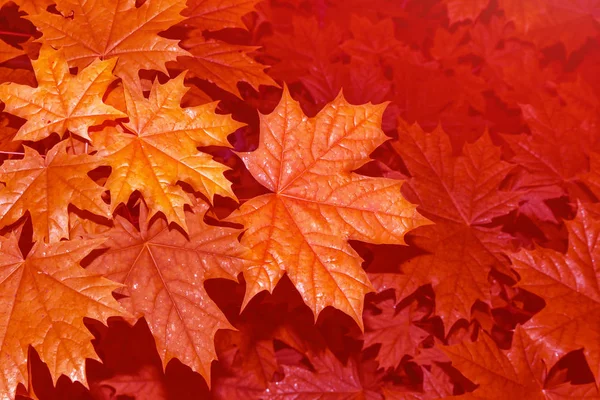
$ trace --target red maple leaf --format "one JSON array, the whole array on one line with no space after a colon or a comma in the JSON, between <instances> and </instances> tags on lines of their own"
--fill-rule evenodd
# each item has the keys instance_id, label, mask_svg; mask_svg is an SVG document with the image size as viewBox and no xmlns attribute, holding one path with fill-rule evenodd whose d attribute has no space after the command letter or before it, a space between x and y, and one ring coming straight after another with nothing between
<instances>
[{"instance_id":1,"label":"red maple leaf","mask_svg":"<svg viewBox=\"0 0 600 400\"><path fill-rule=\"evenodd\" d=\"M479 385L475 391L462 397L468 399L504 399L508 397L513 398L523 399L590 398L596 398L596 389L593 384L575 386L569 385L563 385L556 387L547 387L545 381L548 362L543 353L538 352L535 343L527 334L524 329L519 326L515 331L512 347L509 352L503 352L484 332L476 343L462 343L458 345L443 348L443 350L463 373Z\"/></svg>"},{"instance_id":2,"label":"red maple leaf","mask_svg":"<svg viewBox=\"0 0 600 400\"><path fill-rule=\"evenodd\" d=\"M417 347L429 334L424 330L415 325L414 321L425 316L418 311L414 305L410 305L397 311L395 302L391 300L387 300L377 305L380 310L377 314L367 311L364 316L365 323L364 348L377 344L381 346L376 358L381 368L395 368L405 355L415 356Z\"/></svg>"},{"instance_id":3,"label":"red maple leaf","mask_svg":"<svg viewBox=\"0 0 600 400\"><path fill-rule=\"evenodd\" d=\"M447 136L440 127L429 134L416 125L404 128L399 141L393 143L394 149L399 153L412 176L405 190L408 197L419 204L419 210L437 224L415 231L415 244L431 253L419 256L402 266L404 273L421 284L432 282L436 293L436 312L445 321L447 331L460 317L469 319L471 307L476 300L489 301L490 297L487 277L492 267L505 272L507 264L502 250L510 247L510 236L501 232L498 227L488 227L494 218L506 215L516 207L520 194L516 192L506 192L499 190L500 184L514 167L500 159L500 150L492 145L489 136L485 135L476 142L465 146L461 155L454 156Z\"/></svg>"},{"instance_id":4,"label":"red maple leaf","mask_svg":"<svg viewBox=\"0 0 600 400\"><path fill-rule=\"evenodd\" d=\"M375 391L363 386L358 363L352 359L345 365L341 362L329 351L316 354L309 354L308 360L312 366L312 370L301 366L283 366L285 376L283 380L272 383L261 397L271 400L280 400L291 398L302 400L321 399L352 400L370 400L381 399L381 395Z\"/></svg>"},{"instance_id":5,"label":"red maple leaf","mask_svg":"<svg viewBox=\"0 0 600 400\"><path fill-rule=\"evenodd\" d=\"M600 233L600 216L598 207L580 205L577 216L573 221L567 222L569 233L569 247L566 256L554 250L538 248L532 251L523 250L511 256L513 267L519 274L521 278L518 286L545 298L546 307L522 327L533 340L542 344L541 353L548 364L553 364L563 355L570 351L583 348L591 368L597 379L600 375L600 332L597 328L600 324L600 297L599 286L600 268L598 264L600 248L598 240Z\"/></svg>"}]
</instances>

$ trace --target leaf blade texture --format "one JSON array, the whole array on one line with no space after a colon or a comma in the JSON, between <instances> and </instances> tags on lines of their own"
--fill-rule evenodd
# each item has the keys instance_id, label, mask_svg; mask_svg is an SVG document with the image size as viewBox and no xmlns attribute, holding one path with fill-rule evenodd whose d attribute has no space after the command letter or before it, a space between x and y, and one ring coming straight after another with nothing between
<instances>
[{"instance_id":1,"label":"leaf blade texture","mask_svg":"<svg viewBox=\"0 0 600 400\"><path fill-rule=\"evenodd\" d=\"M19 249L16 234L6 238L0 236L0 286L2 306L4 310L0 327L0 347L2 366L0 396L4 398L14 398L17 382L27 383L28 376L27 361L27 346L32 345L38 352L42 360L47 363L54 381L62 374L86 384L85 358L98 358L90 341L93 337L83 323L83 317L95 318L103 322L110 316L128 316L112 296L112 291L121 286L98 275L92 274L79 266L79 261L100 244L103 240L74 240L49 244L38 242L27 257L22 256Z\"/></svg>"},{"instance_id":2,"label":"leaf blade texture","mask_svg":"<svg viewBox=\"0 0 600 400\"><path fill-rule=\"evenodd\" d=\"M56 242L63 238L69 238L68 226L69 214L67 208L69 204L104 217L110 217L109 207L102 199L103 188L90 179L87 173L98 165L98 160L94 157L85 154L72 156L67 153L67 141L58 143L44 158L34 150L26 147L23 160L7 160L0 167L0 181L5 182L5 186L0 191L0 223L4 226L16 223L27 211L32 219L34 240Z\"/></svg>"},{"instance_id":3,"label":"leaf blade texture","mask_svg":"<svg viewBox=\"0 0 600 400\"><path fill-rule=\"evenodd\" d=\"M145 317L155 338L157 349L165 367L171 359L177 358L210 381L210 364L216 357L214 342L215 333L220 329L234 329L204 289L204 280L214 278L235 279L245 264L251 263L249 254L238 242L237 237L240 233L238 229L209 226L202 221L208 205L196 205L194 214L187 212L190 229L188 237L175 229L169 229L166 222L158 217L148 226L143 210L139 231L127 220L117 219L116 227L107 233L106 251L89 266L88 270L101 274L126 286L120 292L128 297L122 300L123 306L134 315Z\"/></svg>"},{"instance_id":4,"label":"leaf blade texture","mask_svg":"<svg viewBox=\"0 0 600 400\"><path fill-rule=\"evenodd\" d=\"M543 353L548 362L554 362L561 356L572 350L583 348L590 367L598 381L600 374L600 354L599 337L600 333L596 327L600 324L600 295L599 286L600 268L598 264L600 247L598 239L600 234L600 215L597 207L580 205L576 218L567 223L569 234L569 246L566 256L554 250L539 248L529 251L523 250L510 256L514 267L521 277L519 286L543 297L546 302L546 307L523 326L524 330L535 340L543 343Z\"/></svg>"},{"instance_id":5,"label":"leaf blade texture","mask_svg":"<svg viewBox=\"0 0 600 400\"><path fill-rule=\"evenodd\" d=\"M41 49L39 58L32 63L39 86L35 88L13 83L0 84L0 98L6 105L6 111L28 120L17 132L16 139L36 141L46 138L55 132L62 136L69 131L89 141L88 128L94 125L100 125L105 121L125 117L122 112L102 102L102 97L110 84L116 78L111 74L116 61L95 61L76 76L71 76L65 58L64 51L55 51L47 45Z\"/></svg>"},{"instance_id":6,"label":"leaf blade texture","mask_svg":"<svg viewBox=\"0 0 600 400\"><path fill-rule=\"evenodd\" d=\"M327 306L338 308L352 317L362 329L362 312L364 295L373 289L361 265L361 259L346 241L350 239L381 243L403 244L404 232L428 222L400 194L401 181L363 176L350 172L368 161L369 154L387 138L380 129L381 117L385 105L351 106L341 95L312 119L307 118L286 89L274 113L261 117L261 139L257 151L239 154L249 170L260 183L274 193L261 196L245 203L228 220L241 223L247 228L241 243L254 250L262 263L244 272L248 283L245 302L262 290L272 290L285 270L316 317Z\"/></svg>"},{"instance_id":7,"label":"leaf blade texture","mask_svg":"<svg viewBox=\"0 0 600 400\"><path fill-rule=\"evenodd\" d=\"M142 194L149 207L151 217L158 211L163 212L169 222L174 222L186 229L184 205L192 203L177 182L181 181L187 183L211 200L215 194L235 198L230 182L222 175L228 168L212 159L208 154L198 151L196 147L213 145L230 147L227 136L242 125L228 116L215 113L216 103L182 109L180 105L181 99L187 90L183 83L183 75L162 85L154 81L148 100L134 87L124 89L129 122L124 125L127 131L121 132L114 128L107 129L94 135L99 147L98 157L102 159L101 163L113 168L106 184L111 193L111 212L121 203L125 203L136 189Z\"/></svg>"},{"instance_id":8,"label":"leaf blade texture","mask_svg":"<svg viewBox=\"0 0 600 400\"><path fill-rule=\"evenodd\" d=\"M158 33L166 30L184 19L180 14L186 5L184 0L154 0L145 2L137 8L135 0L117 0L86 1L58 0L56 6L61 15L42 13L28 17L43 34L41 40L45 43L64 50L66 59L70 65L82 68L88 65L97 58L104 59L118 58L114 73L130 84L136 86L140 84L138 73L140 69L154 69L166 73L165 62L175 60L177 56L186 55L186 51L178 46L178 41L161 37Z\"/></svg>"}]
</instances>

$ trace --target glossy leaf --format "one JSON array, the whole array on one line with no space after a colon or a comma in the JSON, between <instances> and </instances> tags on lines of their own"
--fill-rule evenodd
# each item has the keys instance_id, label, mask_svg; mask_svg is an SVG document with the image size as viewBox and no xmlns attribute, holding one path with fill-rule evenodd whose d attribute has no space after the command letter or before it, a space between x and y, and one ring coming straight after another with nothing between
<instances>
[{"instance_id":1,"label":"glossy leaf","mask_svg":"<svg viewBox=\"0 0 600 400\"><path fill-rule=\"evenodd\" d=\"M186 2L187 8L181 13L187 18L185 24L200 28L204 30L218 30L226 28L246 28L242 21L242 17L254 10L255 6L261 0L190 0Z\"/></svg>"},{"instance_id":2,"label":"glossy leaf","mask_svg":"<svg viewBox=\"0 0 600 400\"><path fill-rule=\"evenodd\" d=\"M195 214L188 213L189 237L174 229L169 229L165 221L159 218L149 225L145 221L145 209L142 213L139 231L126 220L117 218L117 226L105 235L108 239L105 244L107 251L95 260L87 269L125 285L119 292L128 296L120 301L132 314L145 317L155 338L157 348L165 367L171 359L176 357L202 375L210 382L210 364L215 359L214 336L218 329L233 329L223 314L208 296L204 288L204 280L214 278L234 279L244 266L250 262L246 251L237 240L239 233L236 229L208 226L202 220L208 206L198 206Z\"/></svg>"},{"instance_id":3,"label":"glossy leaf","mask_svg":"<svg viewBox=\"0 0 600 400\"><path fill-rule=\"evenodd\" d=\"M183 85L183 75L162 85L154 81L148 100L133 88L126 88L125 97L129 122L125 124L126 132L111 127L93 136L99 148L98 156L102 158L102 163L113 168L105 186L110 190L112 212L121 203L125 203L136 189L142 194L150 210L149 217L160 211L166 216L168 221L177 223L185 229L184 204L191 204L182 188L177 185L178 180L187 183L211 200L215 194L236 198L230 188L231 184L223 175L227 167L213 160L210 155L198 151L196 147L213 145L230 146L227 136L242 125L229 117L215 113L216 103L182 109L179 104L187 89Z\"/></svg>"},{"instance_id":4,"label":"glossy leaf","mask_svg":"<svg viewBox=\"0 0 600 400\"><path fill-rule=\"evenodd\" d=\"M49 47L43 47L38 59L32 62L38 83L38 87L34 88L13 83L0 84L0 98L6 105L6 111L28 120L18 131L16 139L36 141L48 137L53 131L63 136L67 130L85 139L89 139L88 130L90 126L102 124L105 120L112 120L125 116L122 112L102 102L102 98L110 83L116 78L111 74L116 61L96 61L83 70L76 76L70 75L63 51L55 51Z\"/></svg>"},{"instance_id":5,"label":"glossy leaf","mask_svg":"<svg viewBox=\"0 0 600 400\"><path fill-rule=\"evenodd\" d=\"M0 179L6 186L0 190L0 224L4 226L12 224L28 212L32 220L34 240L56 242L69 236L68 226L69 216L67 208L69 204L105 217L110 217L109 207L102 199L103 188L90 179L87 173L98 166L98 159L87 155L69 155L66 150L67 142L63 141L50 150L45 158L34 150L26 147L23 159L6 161L0 167Z\"/></svg>"},{"instance_id":6,"label":"glossy leaf","mask_svg":"<svg viewBox=\"0 0 600 400\"><path fill-rule=\"evenodd\" d=\"M9 238L0 237L0 288L2 307L0 330L0 347L2 370L0 386L0 398L14 398L17 383L27 383L29 378L27 364L29 344L33 346L48 366L55 382L62 373L85 384L85 358L97 358L90 340L94 338L82 322L86 316L105 322L109 316L127 315L110 293L121 286L85 270L79 266L79 261L100 244L103 240L74 240L50 244L36 243L28 256L24 258L19 250L17 237L12 234Z\"/></svg>"},{"instance_id":7,"label":"glossy leaf","mask_svg":"<svg viewBox=\"0 0 600 400\"><path fill-rule=\"evenodd\" d=\"M153 69L166 72L164 64L188 53L178 46L178 41L161 37L157 34L185 19L180 14L186 5L184 0L153 0L144 2L139 8L134 0L102 0L98 1L88 0L84 1L56 0L56 7L60 14L41 13L28 17L43 34L42 41L54 47L63 49L68 65L83 68L98 58L103 59L117 58L115 70L115 74L136 87L139 83L138 71L142 69Z\"/></svg>"},{"instance_id":8,"label":"glossy leaf","mask_svg":"<svg viewBox=\"0 0 600 400\"><path fill-rule=\"evenodd\" d=\"M373 289L361 265L361 259L347 243L348 239L380 243L404 244L403 236L408 230L427 223L400 194L401 181L363 176L350 172L368 161L369 154L387 139L379 127L384 105L351 106L340 96L313 118L307 118L285 89L282 99L272 114L261 117L261 140L257 151L239 154L254 178L273 193L260 196L245 203L228 220L244 224L247 230L241 241L256 253L260 263L244 272L247 283L246 302L261 290L272 291L284 272L286 272L316 317L327 305L338 308L352 317L362 327L363 297Z\"/></svg>"}]
</instances>

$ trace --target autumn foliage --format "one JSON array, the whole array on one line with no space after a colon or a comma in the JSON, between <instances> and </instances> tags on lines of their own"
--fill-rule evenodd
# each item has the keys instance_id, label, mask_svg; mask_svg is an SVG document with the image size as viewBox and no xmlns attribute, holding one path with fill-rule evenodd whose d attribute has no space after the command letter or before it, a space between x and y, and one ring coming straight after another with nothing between
<instances>
[{"instance_id":1,"label":"autumn foliage","mask_svg":"<svg viewBox=\"0 0 600 400\"><path fill-rule=\"evenodd\" d=\"M600 0L0 0L0 399L236 399L357 400L462 398L467 399L600 399Z\"/></svg>"}]
</instances>

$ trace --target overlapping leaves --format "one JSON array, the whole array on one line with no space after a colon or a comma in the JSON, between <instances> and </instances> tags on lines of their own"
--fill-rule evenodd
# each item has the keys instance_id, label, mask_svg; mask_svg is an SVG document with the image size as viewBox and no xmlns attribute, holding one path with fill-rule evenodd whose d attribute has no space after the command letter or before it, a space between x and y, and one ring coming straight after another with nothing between
<instances>
[{"instance_id":1,"label":"overlapping leaves","mask_svg":"<svg viewBox=\"0 0 600 400\"><path fill-rule=\"evenodd\" d=\"M124 309L147 321L154 362L126 369L137 358L107 342L102 332L115 330L87 320L106 368L101 378L86 370L94 396L111 387L114 395L184 398L170 383L179 358L212 385L214 398L439 398L460 394L467 398L597 398L599 366L597 250L599 175L598 1L524 1L246 0L124 0L120 1L0 0L0 82L13 82L0 86L0 251L2 306L2 397L13 398L18 381L35 390L38 398L66 398L63 378L51 395L39 383L29 343L49 368L55 383L60 373L85 383L84 357L95 357L83 317L105 318L124 313L110 295L113 291ZM183 392L193 385L189 370L178 369ZM234 210L235 229L215 220ZM196 386L193 398L210 395ZM425 227L420 213L435 223ZM380 128L395 139L388 144ZM242 270L245 280L232 283ZM229 148L240 150L241 162Z\"/></svg>"},{"instance_id":2,"label":"overlapping leaves","mask_svg":"<svg viewBox=\"0 0 600 400\"><path fill-rule=\"evenodd\" d=\"M361 258L347 243L348 239L380 243L402 244L406 231L428 223L399 193L402 182L390 179L366 177L350 172L368 161L368 155L387 138L379 128L384 105L351 106L341 95L314 118L307 118L285 89L282 99L272 114L261 117L261 140L257 151L239 155L257 181L273 192L253 199L245 203L228 220L244 224L247 230L241 242L256 252L259 263L245 271L247 283L246 302L257 293L265 289L271 292L285 271L316 316L327 306L333 306L348 314L362 327L363 296L373 289L361 265Z\"/></svg>"}]
</instances>

